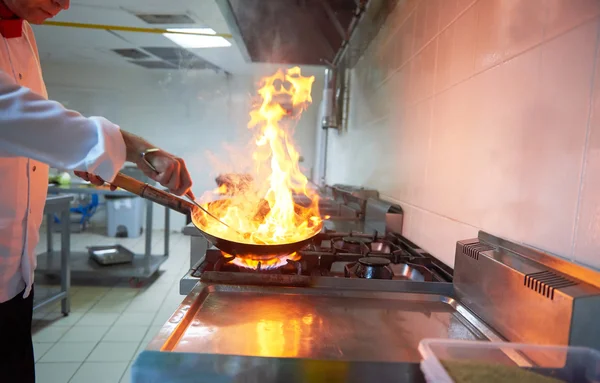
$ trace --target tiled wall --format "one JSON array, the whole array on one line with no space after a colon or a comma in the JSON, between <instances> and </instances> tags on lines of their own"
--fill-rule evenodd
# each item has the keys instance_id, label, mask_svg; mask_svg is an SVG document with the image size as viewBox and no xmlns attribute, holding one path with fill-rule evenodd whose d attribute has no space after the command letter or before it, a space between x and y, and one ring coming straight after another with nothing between
<instances>
[{"instance_id":1,"label":"tiled wall","mask_svg":"<svg viewBox=\"0 0 600 383\"><path fill-rule=\"evenodd\" d=\"M449 264L453 264L455 241L476 236L479 228L600 269L600 65L597 58L600 11L600 0L403 0L352 73L349 124L344 132L330 132L328 158L328 181L374 186L386 196L399 202L406 210L405 235Z\"/></svg>"}]
</instances>

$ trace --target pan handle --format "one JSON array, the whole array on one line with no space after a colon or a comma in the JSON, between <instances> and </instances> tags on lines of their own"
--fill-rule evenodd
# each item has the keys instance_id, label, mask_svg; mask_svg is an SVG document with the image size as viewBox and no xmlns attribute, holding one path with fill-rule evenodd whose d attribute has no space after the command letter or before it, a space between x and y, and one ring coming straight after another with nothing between
<instances>
[{"instance_id":1,"label":"pan handle","mask_svg":"<svg viewBox=\"0 0 600 383\"><path fill-rule=\"evenodd\" d=\"M191 214L193 205L190 203L172 194L154 187L119 172L111 183L112 185L128 191L146 199L176 211L185 215Z\"/></svg>"}]
</instances>

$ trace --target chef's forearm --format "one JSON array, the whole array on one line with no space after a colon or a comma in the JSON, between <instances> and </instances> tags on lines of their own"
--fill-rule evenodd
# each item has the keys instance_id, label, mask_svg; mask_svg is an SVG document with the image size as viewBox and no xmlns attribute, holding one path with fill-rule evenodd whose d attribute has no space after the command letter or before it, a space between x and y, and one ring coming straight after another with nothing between
<instances>
[{"instance_id":1,"label":"chef's forearm","mask_svg":"<svg viewBox=\"0 0 600 383\"><path fill-rule=\"evenodd\" d=\"M67 110L58 102L50 101L28 89L17 84L4 72L0 70L0 157L27 157L45 163L52 167L67 170L80 170L96 174L105 179L112 179L124 163L126 148L118 126L101 117L85 117L75 111Z\"/></svg>"},{"instance_id":2,"label":"chef's forearm","mask_svg":"<svg viewBox=\"0 0 600 383\"><path fill-rule=\"evenodd\" d=\"M155 147L148 142L142 138L126 131L120 130L126 147L126 161L132 162L136 162L140 157L143 152L147 150Z\"/></svg>"}]
</instances>

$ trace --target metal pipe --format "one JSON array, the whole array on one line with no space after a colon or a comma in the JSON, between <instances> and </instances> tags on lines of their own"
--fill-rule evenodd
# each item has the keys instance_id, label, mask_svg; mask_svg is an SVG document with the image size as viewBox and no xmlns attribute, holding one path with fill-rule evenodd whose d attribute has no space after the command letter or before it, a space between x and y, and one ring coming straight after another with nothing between
<instances>
[{"instance_id":1,"label":"metal pipe","mask_svg":"<svg viewBox=\"0 0 600 383\"><path fill-rule=\"evenodd\" d=\"M327 162L328 144L328 136L329 130L325 129L324 135L323 154L323 161L321 175L321 179L320 186L325 188L326 184Z\"/></svg>"},{"instance_id":2,"label":"metal pipe","mask_svg":"<svg viewBox=\"0 0 600 383\"><path fill-rule=\"evenodd\" d=\"M357 2L357 9L349 25L347 35L343 41L340 49L336 54L332 63L325 71L324 109L322 122L321 125L324 130L324 143L322 149L322 155L323 161L322 163L320 185L323 188L326 184L327 164L328 142L329 128L339 129L341 121L338 116L342 115L345 104L343 94L337 95L338 88L337 83L338 68L341 61L347 52L350 41L354 35L358 24L364 14L366 8L367 0L361 0ZM342 79L345 80L345 75Z\"/></svg>"},{"instance_id":3,"label":"metal pipe","mask_svg":"<svg viewBox=\"0 0 600 383\"><path fill-rule=\"evenodd\" d=\"M356 27L364 14L366 9L366 5L368 1L363 0L358 4L356 12L352 19L348 28L348 34L347 38L343 41L340 49L337 53L333 60L332 64L337 67L343 57L346 53L350 42L356 30Z\"/></svg>"},{"instance_id":4,"label":"metal pipe","mask_svg":"<svg viewBox=\"0 0 600 383\"><path fill-rule=\"evenodd\" d=\"M327 129L331 128L336 129L338 128L337 113L337 100L336 96L337 78L336 68L328 68L325 70L324 98L323 116L321 124L323 129Z\"/></svg>"}]
</instances>

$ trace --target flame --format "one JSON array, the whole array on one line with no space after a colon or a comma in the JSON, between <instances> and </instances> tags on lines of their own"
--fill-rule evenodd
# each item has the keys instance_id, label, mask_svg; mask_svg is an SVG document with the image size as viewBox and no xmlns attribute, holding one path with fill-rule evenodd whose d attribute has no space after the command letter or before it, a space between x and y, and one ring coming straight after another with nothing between
<instances>
[{"instance_id":1,"label":"flame","mask_svg":"<svg viewBox=\"0 0 600 383\"><path fill-rule=\"evenodd\" d=\"M257 270L260 263L260 270L266 270L278 268L286 265L288 260L297 261L301 259L301 258L297 253L293 253L288 255L282 256L276 256L272 257L264 256L256 256L250 255L242 257L236 257L230 262L238 266L250 269ZM227 257L231 257L224 253L223 253Z\"/></svg>"},{"instance_id":2,"label":"flame","mask_svg":"<svg viewBox=\"0 0 600 383\"><path fill-rule=\"evenodd\" d=\"M302 77L300 68L296 67L285 71L279 70L274 75L261 79L261 87L258 91L258 101L251 111L248 126L254 133L254 141L252 158L255 172L251 177L230 177L234 184L220 185L215 193L223 195L227 193L228 198L202 204L205 208L235 230L233 230L206 216L200 210L196 211L195 220L204 231L217 237L241 243L256 244L281 244L297 242L312 236L319 231L322 223L318 208L318 195L307 187L308 181L299 168L299 155L292 142L291 137L294 124L312 101L311 92L314 76ZM294 194L306 196L310 201L309 206L301 206L294 203Z\"/></svg>"}]
</instances>

